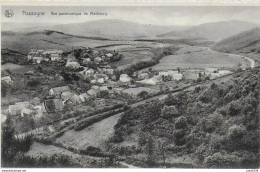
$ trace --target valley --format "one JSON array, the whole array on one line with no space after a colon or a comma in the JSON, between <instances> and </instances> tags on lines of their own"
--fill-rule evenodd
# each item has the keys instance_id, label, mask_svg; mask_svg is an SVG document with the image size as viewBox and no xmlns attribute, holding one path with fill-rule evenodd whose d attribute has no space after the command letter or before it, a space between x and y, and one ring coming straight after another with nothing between
<instances>
[{"instance_id":1,"label":"valley","mask_svg":"<svg viewBox=\"0 0 260 172\"><path fill-rule=\"evenodd\" d=\"M22 163L30 167L44 166L44 162L54 167L62 167L67 166L91 168L234 168L254 168L259 166L259 155L257 151L259 147L259 94L260 82L259 78L258 29L251 29L259 26L252 23L237 21L209 23L189 27L159 26L140 24L117 20L99 20L78 24L69 24L29 28L20 32L14 31L2 31L2 55L1 76L2 92L1 103L2 129L4 133L4 148L20 152L19 158L15 153L3 160L9 167ZM209 34L218 25L221 31ZM231 29L239 25L244 27L236 28L232 33ZM56 158L57 163L51 163ZM13 143L12 147L6 143ZM6 155L11 152L4 151Z\"/></svg>"}]
</instances>

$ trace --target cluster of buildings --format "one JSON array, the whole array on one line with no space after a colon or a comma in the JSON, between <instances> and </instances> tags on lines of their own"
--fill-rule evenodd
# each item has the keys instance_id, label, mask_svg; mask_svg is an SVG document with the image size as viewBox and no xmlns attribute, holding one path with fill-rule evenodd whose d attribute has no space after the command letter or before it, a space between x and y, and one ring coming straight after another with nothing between
<instances>
[{"instance_id":1,"label":"cluster of buildings","mask_svg":"<svg viewBox=\"0 0 260 172\"><path fill-rule=\"evenodd\" d=\"M150 73L146 72L138 74L137 77L140 80L136 82L139 83L151 85L156 85L159 83L163 82L177 80L175 81L186 80L196 80L200 78L204 78L209 77L209 79L213 79L226 75L233 73L229 70L222 70L215 68L206 68L203 70L191 70L183 71L177 70L161 71L155 75L151 75Z\"/></svg>"},{"instance_id":2,"label":"cluster of buildings","mask_svg":"<svg viewBox=\"0 0 260 172\"><path fill-rule=\"evenodd\" d=\"M42 50L30 49L32 50L28 53L27 58L28 61L32 61L35 64L39 64L43 62L43 61L47 61L58 62L62 61L62 57L63 51L61 50Z\"/></svg>"}]
</instances>

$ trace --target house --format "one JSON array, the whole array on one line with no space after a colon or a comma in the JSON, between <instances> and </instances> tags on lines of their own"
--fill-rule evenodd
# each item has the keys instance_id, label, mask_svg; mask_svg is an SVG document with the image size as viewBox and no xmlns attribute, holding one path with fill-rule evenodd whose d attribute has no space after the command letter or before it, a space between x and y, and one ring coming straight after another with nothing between
<instances>
[{"instance_id":1,"label":"house","mask_svg":"<svg viewBox=\"0 0 260 172\"><path fill-rule=\"evenodd\" d=\"M92 75L96 72L92 69L90 69L86 71L85 74L88 75Z\"/></svg>"},{"instance_id":2,"label":"house","mask_svg":"<svg viewBox=\"0 0 260 172\"><path fill-rule=\"evenodd\" d=\"M6 121L7 117L6 116L2 114L1 117L1 122L4 123Z\"/></svg>"},{"instance_id":3,"label":"house","mask_svg":"<svg viewBox=\"0 0 260 172\"><path fill-rule=\"evenodd\" d=\"M65 66L65 67L70 68L76 69L80 67L80 64L77 62L67 61L66 65Z\"/></svg>"},{"instance_id":4,"label":"house","mask_svg":"<svg viewBox=\"0 0 260 172\"><path fill-rule=\"evenodd\" d=\"M159 71L159 76L168 76L168 72L162 71L160 73Z\"/></svg>"},{"instance_id":5,"label":"house","mask_svg":"<svg viewBox=\"0 0 260 172\"><path fill-rule=\"evenodd\" d=\"M112 58L110 57L113 57L113 54L109 53L105 54L106 56L106 57Z\"/></svg>"},{"instance_id":6,"label":"house","mask_svg":"<svg viewBox=\"0 0 260 172\"><path fill-rule=\"evenodd\" d=\"M219 73L210 73L209 76L210 79L214 79L220 77L222 75Z\"/></svg>"},{"instance_id":7,"label":"house","mask_svg":"<svg viewBox=\"0 0 260 172\"><path fill-rule=\"evenodd\" d=\"M99 91L100 89L100 87L96 85L94 85L90 88L96 91Z\"/></svg>"},{"instance_id":8,"label":"house","mask_svg":"<svg viewBox=\"0 0 260 172\"><path fill-rule=\"evenodd\" d=\"M76 57L72 54L69 54L67 57L67 62L77 62L77 61Z\"/></svg>"},{"instance_id":9,"label":"house","mask_svg":"<svg viewBox=\"0 0 260 172\"><path fill-rule=\"evenodd\" d=\"M114 69L103 69L103 72L107 74L112 75L114 74Z\"/></svg>"},{"instance_id":10,"label":"house","mask_svg":"<svg viewBox=\"0 0 260 172\"><path fill-rule=\"evenodd\" d=\"M47 129L48 129L48 131L52 133L55 132L55 129L53 125L49 125Z\"/></svg>"},{"instance_id":11,"label":"house","mask_svg":"<svg viewBox=\"0 0 260 172\"><path fill-rule=\"evenodd\" d=\"M114 92L118 94L121 94L123 89L124 88L114 88Z\"/></svg>"},{"instance_id":12,"label":"house","mask_svg":"<svg viewBox=\"0 0 260 172\"><path fill-rule=\"evenodd\" d=\"M142 73L138 75L138 78L141 79L148 79L149 78L149 74L147 73Z\"/></svg>"},{"instance_id":13,"label":"house","mask_svg":"<svg viewBox=\"0 0 260 172\"><path fill-rule=\"evenodd\" d=\"M43 57L33 57L32 61L33 59L33 63L34 63L37 64L35 63L39 64L43 61Z\"/></svg>"},{"instance_id":14,"label":"house","mask_svg":"<svg viewBox=\"0 0 260 172\"><path fill-rule=\"evenodd\" d=\"M127 74L121 74L120 77L120 81L123 82L130 82L132 80L131 76L130 78Z\"/></svg>"},{"instance_id":15,"label":"house","mask_svg":"<svg viewBox=\"0 0 260 172\"><path fill-rule=\"evenodd\" d=\"M19 102L13 105L10 105L8 109L8 112L12 115L17 115L21 114L21 111L25 108L29 107L29 102Z\"/></svg>"},{"instance_id":16,"label":"house","mask_svg":"<svg viewBox=\"0 0 260 172\"><path fill-rule=\"evenodd\" d=\"M67 86L61 86L63 87L59 87L51 88L49 91L49 95L59 95L63 92L68 91L70 91L70 88Z\"/></svg>"},{"instance_id":17,"label":"house","mask_svg":"<svg viewBox=\"0 0 260 172\"><path fill-rule=\"evenodd\" d=\"M105 74L97 74L93 76L97 79L102 78L105 80L108 80L110 78Z\"/></svg>"},{"instance_id":18,"label":"house","mask_svg":"<svg viewBox=\"0 0 260 172\"><path fill-rule=\"evenodd\" d=\"M97 78L97 83L101 84L105 83L105 82L104 78L99 78L98 80Z\"/></svg>"},{"instance_id":19,"label":"house","mask_svg":"<svg viewBox=\"0 0 260 172\"><path fill-rule=\"evenodd\" d=\"M96 64L100 64L102 62L102 58L101 57L98 57L94 58L94 63Z\"/></svg>"},{"instance_id":20,"label":"house","mask_svg":"<svg viewBox=\"0 0 260 172\"><path fill-rule=\"evenodd\" d=\"M60 99L48 99L50 100L45 100L44 102L45 108L47 111L48 112L52 112L58 110L62 110L64 106L62 100Z\"/></svg>"},{"instance_id":21,"label":"house","mask_svg":"<svg viewBox=\"0 0 260 172\"><path fill-rule=\"evenodd\" d=\"M96 91L92 89L91 89L87 91L87 94L92 97L95 97L97 95L97 91Z\"/></svg>"},{"instance_id":22,"label":"house","mask_svg":"<svg viewBox=\"0 0 260 172\"><path fill-rule=\"evenodd\" d=\"M90 96L86 93L82 93L84 94L80 94L79 97L80 98L82 102L84 102L90 99Z\"/></svg>"},{"instance_id":23,"label":"house","mask_svg":"<svg viewBox=\"0 0 260 172\"><path fill-rule=\"evenodd\" d=\"M102 88L101 86L99 90L102 91L109 91L108 87L106 86L102 86Z\"/></svg>"},{"instance_id":24,"label":"house","mask_svg":"<svg viewBox=\"0 0 260 172\"><path fill-rule=\"evenodd\" d=\"M30 115L36 111L28 108L23 108L21 111L21 117L25 117Z\"/></svg>"},{"instance_id":25,"label":"house","mask_svg":"<svg viewBox=\"0 0 260 172\"><path fill-rule=\"evenodd\" d=\"M61 94L61 99L64 100L62 101L67 100L71 97L72 93L71 91L66 91Z\"/></svg>"},{"instance_id":26,"label":"house","mask_svg":"<svg viewBox=\"0 0 260 172\"><path fill-rule=\"evenodd\" d=\"M168 73L168 75L172 76L172 75L180 73L177 71L169 70Z\"/></svg>"},{"instance_id":27,"label":"house","mask_svg":"<svg viewBox=\"0 0 260 172\"><path fill-rule=\"evenodd\" d=\"M155 76L151 78L142 80L140 81L136 81L139 83L151 85L156 85L162 81L162 79L160 75L156 76Z\"/></svg>"},{"instance_id":28,"label":"house","mask_svg":"<svg viewBox=\"0 0 260 172\"><path fill-rule=\"evenodd\" d=\"M205 68L205 74L208 75L212 73L217 73L218 71L218 69L216 68Z\"/></svg>"},{"instance_id":29,"label":"house","mask_svg":"<svg viewBox=\"0 0 260 172\"><path fill-rule=\"evenodd\" d=\"M181 80L183 76L183 74L177 74L179 73L171 75L173 80Z\"/></svg>"},{"instance_id":30,"label":"house","mask_svg":"<svg viewBox=\"0 0 260 172\"><path fill-rule=\"evenodd\" d=\"M56 54L51 54L50 57L51 57L51 61L53 61L54 63L54 61L58 62L62 60L61 55L59 54L54 53Z\"/></svg>"},{"instance_id":31,"label":"house","mask_svg":"<svg viewBox=\"0 0 260 172\"><path fill-rule=\"evenodd\" d=\"M92 62L90 58L85 58L87 59L83 59L82 63L86 65L93 63Z\"/></svg>"},{"instance_id":32,"label":"house","mask_svg":"<svg viewBox=\"0 0 260 172\"><path fill-rule=\"evenodd\" d=\"M73 94L70 98L70 99L73 103L74 105L79 104L83 103L82 102L80 98L77 94Z\"/></svg>"},{"instance_id":33,"label":"house","mask_svg":"<svg viewBox=\"0 0 260 172\"><path fill-rule=\"evenodd\" d=\"M187 80L197 80L199 78L199 74L198 73L190 72L186 72L183 77Z\"/></svg>"},{"instance_id":34,"label":"house","mask_svg":"<svg viewBox=\"0 0 260 172\"><path fill-rule=\"evenodd\" d=\"M41 102L40 98L36 97L34 98L30 101L31 104L36 105L40 104Z\"/></svg>"},{"instance_id":35,"label":"house","mask_svg":"<svg viewBox=\"0 0 260 172\"><path fill-rule=\"evenodd\" d=\"M28 60L32 60L34 54L31 52L29 52L27 56L27 60L30 61Z\"/></svg>"},{"instance_id":36,"label":"house","mask_svg":"<svg viewBox=\"0 0 260 172\"><path fill-rule=\"evenodd\" d=\"M1 81L6 83L9 84L13 82L10 76L4 76L6 77L1 77Z\"/></svg>"},{"instance_id":37,"label":"house","mask_svg":"<svg viewBox=\"0 0 260 172\"><path fill-rule=\"evenodd\" d=\"M222 76L227 75L233 73L231 71L227 70L219 70L218 73Z\"/></svg>"}]
</instances>

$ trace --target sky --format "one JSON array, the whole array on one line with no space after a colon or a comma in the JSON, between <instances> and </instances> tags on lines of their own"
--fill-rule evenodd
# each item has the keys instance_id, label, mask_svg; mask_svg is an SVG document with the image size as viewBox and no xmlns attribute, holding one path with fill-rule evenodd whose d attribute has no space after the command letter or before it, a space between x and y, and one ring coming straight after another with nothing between
<instances>
[{"instance_id":1,"label":"sky","mask_svg":"<svg viewBox=\"0 0 260 172\"><path fill-rule=\"evenodd\" d=\"M198 25L204 23L222 21L234 20L238 20L252 22L260 24L260 6L256 7L243 6L245 7L233 6L228 7L222 6L213 7L207 6L172 6L168 7L162 6L147 7L149 6L127 7L87 7L89 6L81 7L70 7L26 6L21 7L15 6L2 6L1 15L1 21L4 22L27 23L40 23L57 24L78 23L102 19L120 19L132 22L140 23L144 24L163 25ZM64 12L71 13L83 13L87 11L88 15L81 15L59 16L59 14ZM24 11L27 12L43 12L46 14L38 17L33 15L25 15ZM4 13L7 9L11 9L14 13L13 17L9 18L5 17ZM89 15L90 12L96 12L105 13L108 15L101 15L97 16L93 15ZM51 12L54 12L58 14L57 16L51 15Z\"/></svg>"}]
</instances>

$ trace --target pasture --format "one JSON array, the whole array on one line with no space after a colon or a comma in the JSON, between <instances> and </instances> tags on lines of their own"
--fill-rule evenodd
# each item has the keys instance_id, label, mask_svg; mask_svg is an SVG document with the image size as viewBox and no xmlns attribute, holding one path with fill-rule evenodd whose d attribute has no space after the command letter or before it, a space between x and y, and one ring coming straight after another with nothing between
<instances>
[{"instance_id":1,"label":"pasture","mask_svg":"<svg viewBox=\"0 0 260 172\"><path fill-rule=\"evenodd\" d=\"M160 61L160 63L152 67L153 69L161 71L164 70L177 69L178 67L182 69L197 68L206 68L210 67L221 68L221 67L230 68L236 67L240 64L244 67L248 67L249 65L248 61L247 61L241 57L233 55L226 54L213 51L206 48L184 46L184 47L177 51L175 55L171 55L163 57Z\"/></svg>"},{"instance_id":2,"label":"pasture","mask_svg":"<svg viewBox=\"0 0 260 172\"><path fill-rule=\"evenodd\" d=\"M69 130L62 136L56 139L56 142L60 142L63 144L74 147L82 149L86 149L88 146L92 146L101 148L101 149L105 147L105 142L109 140L109 138L113 136L114 132L114 127L117 122L121 116L121 113L108 118L107 118L88 127L80 131Z\"/></svg>"}]
</instances>

